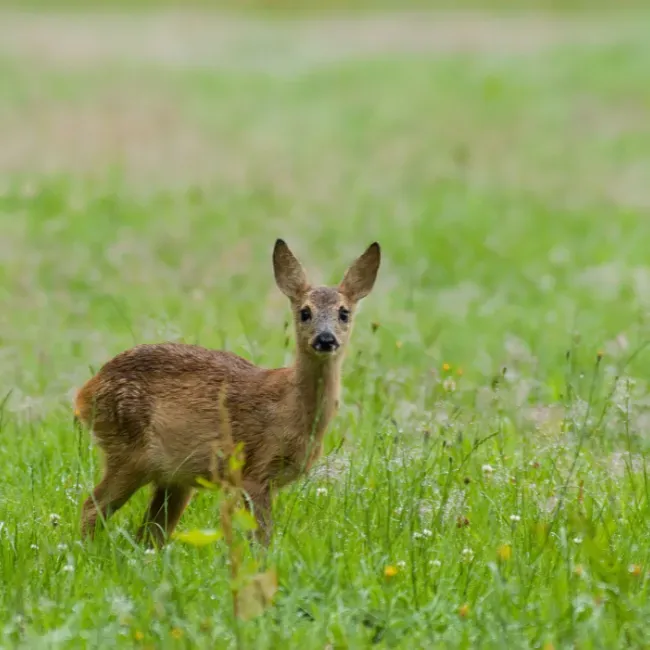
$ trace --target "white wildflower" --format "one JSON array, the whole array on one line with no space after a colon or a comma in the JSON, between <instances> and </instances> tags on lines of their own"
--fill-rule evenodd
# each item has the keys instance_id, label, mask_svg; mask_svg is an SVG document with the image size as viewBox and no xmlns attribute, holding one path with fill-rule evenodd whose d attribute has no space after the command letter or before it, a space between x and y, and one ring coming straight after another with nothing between
<instances>
[{"instance_id":1,"label":"white wildflower","mask_svg":"<svg viewBox=\"0 0 650 650\"><path fill-rule=\"evenodd\" d=\"M133 608L133 604L130 599L118 594L116 594L111 601L111 607L112 611L116 616L121 617L125 617L132 613Z\"/></svg>"},{"instance_id":2,"label":"white wildflower","mask_svg":"<svg viewBox=\"0 0 650 650\"><path fill-rule=\"evenodd\" d=\"M456 389L456 384L454 380L450 377L444 380L443 385L444 390L448 392L454 392Z\"/></svg>"},{"instance_id":3,"label":"white wildflower","mask_svg":"<svg viewBox=\"0 0 650 650\"><path fill-rule=\"evenodd\" d=\"M520 521L521 519L521 517L520 516L516 514L512 514L511 516L510 514L510 521L513 521L511 522L516 523Z\"/></svg>"},{"instance_id":4,"label":"white wildflower","mask_svg":"<svg viewBox=\"0 0 650 650\"><path fill-rule=\"evenodd\" d=\"M443 514L444 520L452 519L456 519L457 517L462 515L465 509L465 504L466 494L464 490L460 489L453 489L450 493L444 507Z\"/></svg>"},{"instance_id":5,"label":"white wildflower","mask_svg":"<svg viewBox=\"0 0 650 650\"><path fill-rule=\"evenodd\" d=\"M488 474L494 473L493 472L494 470L492 466L488 464L484 464L482 467L482 469L483 473Z\"/></svg>"},{"instance_id":6,"label":"white wildflower","mask_svg":"<svg viewBox=\"0 0 650 650\"><path fill-rule=\"evenodd\" d=\"M325 487L318 487L316 490L316 495L319 496L327 496L328 492L327 488Z\"/></svg>"},{"instance_id":7,"label":"white wildflower","mask_svg":"<svg viewBox=\"0 0 650 650\"><path fill-rule=\"evenodd\" d=\"M469 562L473 559L474 555L474 554L471 548L463 548L462 553L463 561L468 562Z\"/></svg>"}]
</instances>

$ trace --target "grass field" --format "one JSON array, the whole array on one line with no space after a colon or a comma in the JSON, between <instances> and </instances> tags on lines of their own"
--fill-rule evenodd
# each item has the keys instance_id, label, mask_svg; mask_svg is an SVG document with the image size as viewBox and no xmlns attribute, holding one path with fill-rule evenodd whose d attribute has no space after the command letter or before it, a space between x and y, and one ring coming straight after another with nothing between
<instances>
[{"instance_id":1,"label":"grass field","mask_svg":"<svg viewBox=\"0 0 650 650\"><path fill-rule=\"evenodd\" d=\"M4 648L583 648L650 647L650 497L645 459L650 421L647 341L650 327L650 46L647 13L495 16L432 13L268 20L178 11L126 14L0 14L0 345L0 646ZM227 550L223 542L199 548L174 542L157 555L142 551L131 539L146 506L146 490L130 501L91 544L79 542L79 508L101 471L98 453L72 426L71 396L110 356L136 343L176 339L229 349L265 366L280 366L292 360L284 339L289 306L273 282L270 254L276 237L284 237L318 280L337 282L349 262L376 238L383 246L383 262L375 292L363 302L345 368L343 406L327 437L325 458L309 477L280 493L274 503L275 535L268 557L257 560L278 570L279 590L272 607L255 620L237 621L232 613ZM198 493L179 524L182 531L218 527L219 495Z\"/></svg>"}]
</instances>

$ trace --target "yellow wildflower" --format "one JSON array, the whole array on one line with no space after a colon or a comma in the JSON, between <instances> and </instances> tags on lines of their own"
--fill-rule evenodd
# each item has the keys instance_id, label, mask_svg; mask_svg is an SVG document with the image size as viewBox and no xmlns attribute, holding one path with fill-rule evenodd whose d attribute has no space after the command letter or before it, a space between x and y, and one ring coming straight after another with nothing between
<instances>
[{"instance_id":1,"label":"yellow wildflower","mask_svg":"<svg viewBox=\"0 0 650 650\"><path fill-rule=\"evenodd\" d=\"M502 561L506 562L510 560L512 556L512 546L509 544L503 544L498 547L497 552L498 559Z\"/></svg>"},{"instance_id":2,"label":"yellow wildflower","mask_svg":"<svg viewBox=\"0 0 650 650\"><path fill-rule=\"evenodd\" d=\"M636 577L640 576L642 572L642 569L640 565L636 564L631 564L628 568L630 574Z\"/></svg>"},{"instance_id":3,"label":"yellow wildflower","mask_svg":"<svg viewBox=\"0 0 650 650\"><path fill-rule=\"evenodd\" d=\"M384 572L384 576L389 579L394 577L399 573L399 569L395 566L391 565L389 565L385 567Z\"/></svg>"}]
</instances>

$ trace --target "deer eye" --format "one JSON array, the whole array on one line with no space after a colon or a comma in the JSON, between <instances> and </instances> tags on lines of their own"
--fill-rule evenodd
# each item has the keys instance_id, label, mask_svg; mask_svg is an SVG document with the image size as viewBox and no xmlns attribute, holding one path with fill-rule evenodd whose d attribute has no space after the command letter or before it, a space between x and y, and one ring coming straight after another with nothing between
<instances>
[{"instance_id":1,"label":"deer eye","mask_svg":"<svg viewBox=\"0 0 650 650\"><path fill-rule=\"evenodd\" d=\"M341 322L347 323L349 320L350 313L348 309L344 307L340 307L339 312L339 318Z\"/></svg>"},{"instance_id":2,"label":"deer eye","mask_svg":"<svg viewBox=\"0 0 650 650\"><path fill-rule=\"evenodd\" d=\"M312 315L311 311L309 307L305 307L300 310L300 319L303 323L307 322L311 319Z\"/></svg>"}]
</instances>

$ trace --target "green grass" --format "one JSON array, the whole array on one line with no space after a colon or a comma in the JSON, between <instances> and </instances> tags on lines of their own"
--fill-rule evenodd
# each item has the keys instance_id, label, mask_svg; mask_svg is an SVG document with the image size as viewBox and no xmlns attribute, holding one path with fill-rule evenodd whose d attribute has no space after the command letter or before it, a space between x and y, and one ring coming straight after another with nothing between
<instances>
[{"instance_id":1,"label":"green grass","mask_svg":"<svg viewBox=\"0 0 650 650\"><path fill-rule=\"evenodd\" d=\"M605 42L566 38L522 50L501 34L499 42L430 52L381 49L334 55L327 32L317 44L301 39L298 25L241 26L220 62L199 67L141 53L137 39L101 56L46 57L1 45L0 266L0 646L4 648L365 648L647 648L650 512L645 456L648 446L648 371L650 148L650 48L641 14L632 24L600 19L612 38ZM288 305L274 285L269 254L277 236L285 238L312 272L333 283L371 240L381 242L384 256L377 287L362 305L345 368L342 410L328 433L325 458L309 477L282 491L273 502L276 534L266 563L278 570L280 589L273 607L253 622L233 621L224 543L198 549L174 543L158 554L147 554L130 541L146 506L146 490L135 496L93 543L79 543L79 508L101 472L96 450L71 427L71 392L112 355L136 343L174 338L232 350L265 366L281 366L292 358L284 342ZM218 496L197 493L178 529L217 527ZM70 42L53 32L54 51Z\"/></svg>"}]
</instances>

